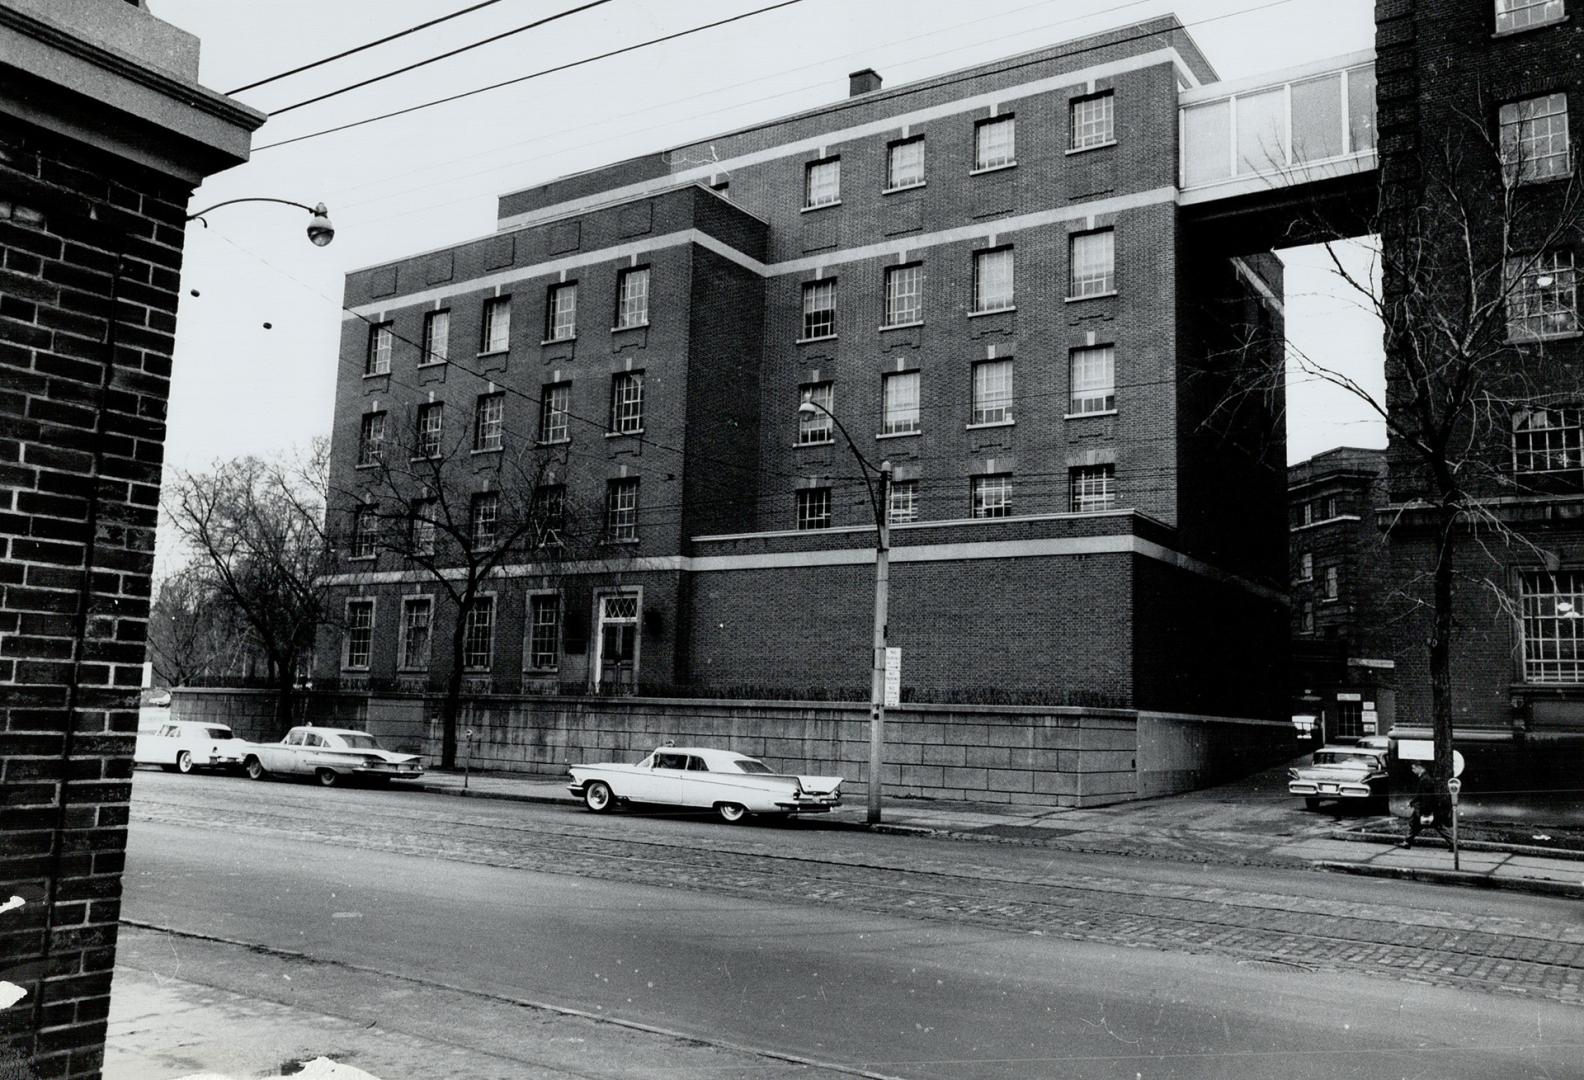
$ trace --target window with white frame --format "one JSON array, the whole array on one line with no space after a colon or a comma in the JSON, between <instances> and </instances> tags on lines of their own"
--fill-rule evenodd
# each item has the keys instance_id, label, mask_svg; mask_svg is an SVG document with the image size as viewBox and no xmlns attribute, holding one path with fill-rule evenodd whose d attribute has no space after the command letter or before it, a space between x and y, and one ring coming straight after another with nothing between
<instances>
[{"instance_id":1,"label":"window with white frame","mask_svg":"<svg viewBox=\"0 0 1584 1080\"><path fill-rule=\"evenodd\" d=\"M567 382L543 385L541 393L539 439L541 443L561 443L569 440L569 418L571 384Z\"/></svg>"},{"instance_id":2,"label":"window with white frame","mask_svg":"<svg viewBox=\"0 0 1584 1080\"><path fill-rule=\"evenodd\" d=\"M472 496L470 504L469 533L472 546L477 550L485 550L494 547L498 537L499 511L500 501L498 492L482 492Z\"/></svg>"},{"instance_id":3,"label":"window with white frame","mask_svg":"<svg viewBox=\"0 0 1584 1080\"><path fill-rule=\"evenodd\" d=\"M388 374L390 370L394 338L394 331L391 323L385 322L370 327L364 375Z\"/></svg>"},{"instance_id":4,"label":"window with white frame","mask_svg":"<svg viewBox=\"0 0 1584 1080\"><path fill-rule=\"evenodd\" d=\"M639 371L617 373L612 380L610 432L620 434L634 434L643 431L643 405L644 373Z\"/></svg>"},{"instance_id":5,"label":"window with white frame","mask_svg":"<svg viewBox=\"0 0 1584 1080\"><path fill-rule=\"evenodd\" d=\"M1072 299L1105 295L1115 292L1114 251L1114 229L1105 229L1074 234L1069 238L1069 280L1068 297Z\"/></svg>"},{"instance_id":6,"label":"window with white frame","mask_svg":"<svg viewBox=\"0 0 1584 1080\"><path fill-rule=\"evenodd\" d=\"M923 135L889 143L887 154L887 178L886 191L921 185L925 182L925 143Z\"/></svg>"},{"instance_id":7,"label":"window with white frame","mask_svg":"<svg viewBox=\"0 0 1584 1080\"><path fill-rule=\"evenodd\" d=\"M430 659L430 643L433 601L427 597L408 597L403 599L399 646L400 666L402 670L413 671L428 670Z\"/></svg>"},{"instance_id":8,"label":"window with white frame","mask_svg":"<svg viewBox=\"0 0 1584 1080\"><path fill-rule=\"evenodd\" d=\"M1313 554L1309 552L1302 552L1299 557L1299 563L1297 575L1294 581L1301 582L1307 582L1312 580L1313 574Z\"/></svg>"},{"instance_id":9,"label":"window with white frame","mask_svg":"<svg viewBox=\"0 0 1584 1080\"><path fill-rule=\"evenodd\" d=\"M800 410L798 416L798 445L813 445L829 443L833 440L834 426L829 410L833 408L833 383L829 381L807 384L801 386L801 400L821 407L810 410Z\"/></svg>"},{"instance_id":10,"label":"window with white frame","mask_svg":"<svg viewBox=\"0 0 1584 1080\"><path fill-rule=\"evenodd\" d=\"M368 670L370 663L374 615L374 600L347 600L346 605L343 662L343 668L347 670Z\"/></svg>"},{"instance_id":11,"label":"window with white frame","mask_svg":"<svg viewBox=\"0 0 1584 1080\"><path fill-rule=\"evenodd\" d=\"M1522 182L1538 181L1571 174L1572 170L1566 94L1555 93L1501 106L1499 111L1500 145L1501 156L1510 178Z\"/></svg>"},{"instance_id":12,"label":"window with white frame","mask_svg":"<svg viewBox=\"0 0 1584 1080\"><path fill-rule=\"evenodd\" d=\"M478 595L464 621L463 666L468 671L486 671L491 668L493 655L493 638L495 623L495 597L491 595Z\"/></svg>"},{"instance_id":13,"label":"window with white frame","mask_svg":"<svg viewBox=\"0 0 1584 1080\"><path fill-rule=\"evenodd\" d=\"M375 508L368 506L356 508L353 513L350 548L350 557L356 559L373 558L376 553L378 537L378 520Z\"/></svg>"},{"instance_id":14,"label":"window with white frame","mask_svg":"<svg viewBox=\"0 0 1584 1080\"><path fill-rule=\"evenodd\" d=\"M973 283L972 310L977 313L1010 309L1014 303L1014 272L1013 249L1009 246L973 253Z\"/></svg>"},{"instance_id":15,"label":"window with white frame","mask_svg":"<svg viewBox=\"0 0 1584 1080\"><path fill-rule=\"evenodd\" d=\"M888 520L894 524L909 523L917 520L918 510L918 482L914 480L896 480L889 485L887 504Z\"/></svg>"},{"instance_id":16,"label":"window with white frame","mask_svg":"<svg viewBox=\"0 0 1584 1080\"><path fill-rule=\"evenodd\" d=\"M1069 470L1071 512L1092 512L1114 509L1116 501L1114 466L1109 464L1075 467Z\"/></svg>"},{"instance_id":17,"label":"window with white frame","mask_svg":"<svg viewBox=\"0 0 1584 1080\"><path fill-rule=\"evenodd\" d=\"M1315 629L1314 606L1312 601L1306 599L1301 602L1299 608L1299 616L1300 632L1306 634L1312 634Z\"/></svg>"},{"instance_id":18,"label":"window with white frame","mask_svg":"<svg viewBox=\"0 0 1584 1080\"><path fill-rule=\"evenodd\" d=\"M638 515L639 481L636 477L608 481L605 526L606 539L611 542L628 542L638 539Z\"/></svg>"},{"instance_id":19,"label":"window with white frame","mask_svg":"<svg viewBox=\"0 0 1584 1080\"><path fill-rule=\"evenodd\" d=\"M1548 251L1531 255L1511 257L1506 262L1506 317L1508 336L1511 340L1532 340L1574 333L1580 330L1577 281L1573 252L1569 251Z\"/></svg>"},{"instance_id":20,"label":"window with white frame","mask_svg":"<svg viewBox=\"0 0 1584 1080\"><path fill-rule=\"evenodd\" d=\"M1073 349L1070 353L1070 392L1069 413L1077 415L1108 412L1115 410L1115 369L1114 346L1104 345Z\"/></svg>"},{"instance_id":21,"label":"window with white frame","mask_svg":"<svg viewBox=\"0 0 1584 1080\"><path fill-rule=\"evenodd\" d=\"M808 163L805 167L805 192L804 207L809 208L835 204L840 201L840 157L833 157L824 160Z\"/></svg>"},{"instance_id":22,"label":"window with white frame","mask_svg":"<svg viewBox=\"0 0 1584 1080\"><path fill-rule=\"evenodd\" d=\"M1332 565L1324 568L1323 587L1323 598L1328 601L1337 601L1340 597L1340 570L1338 566Z\"/></svg>"},{"instance_id":23,"label":"window with white frame","mask_svg":"<svg viewBox=\"0 0 1584 1080\"><path fill-rule=\"evenodd\" d=\"M482 316L481 353L493 353L507 351L510 343L511 299L508 295L489 299L484 302Z\"/></svg>"},{"instance_id":24,"label":"window with white frame","mask_svg":"<svg viewBox=\"0 0 1584 1080\"><path fill-rule=\"evenodd\" d=\"M920 373L916 371L894 373L883 376L883 434L892 435L915 433L921 431L920 414Z\"/></svg>"},{"instance_id":25,"label":"window with white frame","mask_svg":"<svg viewBox=\"0 0 1584 1080\"><path fill-rule=\"evenodd\" d=\"M986 170L1015 164L1015 121L1013 116L1008 115L980 121L975 125L975 151L974 170Z\"/></svg>"},{"instance_id":26,"label":"window with white frame","mask_svg":"<svg viewBox=\"0 0 1584 1080\"><path fill-rule=\"evenodd\" d=\"M439 457L442 449L443 403L439 402L424 403L418 407L416 419L415 451L417 456L427 458Z\"/></svg>"},{"instance_id":27,"label":"window with white frame","mask_svg":"<svg viewBox=\"0 0 1584 1080\"><path fill-rule=\"evenodd\" d=\"M1560 21L1565 17L1565 0L1495 0L1495 27L1498 33L1513 32Z\"/></svg>"},{"instance_id":28,"label":"window with white frame","mask_svg":"<svg viewBox=\"0 0 1584 1080\"><path fill-rule=\"evenodd\" d=\"M802 336L804 340L835 336L836 327L835 279L824 279L817 281L805 283L802 288L803 311Z\"/></svg>"},{"instance_id":29,"label":"window with white frame","mask_svg":"<svg viewBox=\"0 0 1584 1080\"><path fill-rule=\"evenodd\" d=\"M1523 571L1519 577L1524 682L1552 684L1584 682L1584 570L1561 570L1553 572Z\"/></svg>"},{"instance_id":30,"label":"window with white frame","mask_svg":"<svg viewBox=\"0 0 1584 1080\"><path fill-rule=\"evenodd\" d=\"M1013 421L1013 361L1009 358L980 361L972 366L972 401L970 423L974 425L1009 423Z\"/></svg>"},{"instance_id":31,"label":"window with white frame","mask_svg":"<svg viewBox=\"0 0 1584 1080\"><path fill-rule=\"evenodd\" d=\"M1514 472L1520 476L1550 476L1567 478L1575 482L1584 477L1584 409L1573 406L1518 410L1513 416L1513 450Z\"/></svg>"},{"instance_id":32,"label":"window with white frame","mask_svg":"<svg viewBox=\"0 0 1584 1080\"><path fill-rule=\"evenodd\" d=\"M534 493L534 508L539 525L539 544L546 547L557 547L563 544L566 525L566 508L565 485L557 483L536 485Z\"/></svg>"},{"instance_id":33,"label":"window with white frame","mask_svg":"<svg viewBox=\"0 0 1584 1080\"><path fill-rule=\"evenodd\" d=\"M386 412L377 411L364 414L361 419L359 437L357 463L359 467L375 465L383 459L386 420Z\"/></svg>"},{"instance_id":34,"label":"window with white frame","mask_svg":"<svg viewBox=\"0 0 1584 1080\"><path fill-rule=\"evenodd\" d=\"M884 326L896 326L913 324L922 321L923 264L914 263L886 268L884 277L885 293Z\"/></svg>"},{"instance_id":35,"label":"window with white frame","mask_svg":"<svg viewBox=\"0 0 1584 1080\"><path fill-rule=\"evenodd\" d=\"M621 329L642 326L648 324L649 296L649 267L637 267L621 271L618 280L618 299L616 328Z\"/></svg>"},{"instance_id":36,"label":"window with white frame","mask_svg":"<svg viewBox=\"0 0 1584 1080\"><path fill-rule=\"evenodd\" d=\"M796 493L796 517L798 530L828 529L832 525L831 491L828 487L800 489Z\"/></svg>"},{"instance_id":37,"label":"window with white frame","mask_svg":"<svg viewBox=\"0 0 1584 1080\"><path fill-rule=\"evenodd\" d=\"M423 355L420 360L421 364L445 363L448 359L449 337L449 309L441 309L426 314L424 318L423 341Z\"/></svg>"},{"instance_id":38,"label":"window with white frame","mask_svg":"<svg viewBox=\"0 0 1584 1080\"><path fill-rule=\"evenodd\" d=\"M1011 511L1011 474L990 474L970 478L972 518L997 518L1009 516Z\"/></svg>"},{"instance_id":39,"label":"window with white frame","mask_svg":"<svg viewBox=\"0 0 1584 1080\"><path fill-rule=\"evenodd\" d=\"M474 451L500 450L502 446L505 396L504 392L494 392L479 395L476 400L474 441L473 446Z\"/></svg>"},{"instance_id":40,"label":"window with white frame","mask_svg":"<svg viewBox=\"0 0 1584 1080\"><path fill-rule=\"evenodd\" d=\"M434 555L437 529L438 500L434 498L424 498L413 501L411 512L411 536L412 554L426 556Z\"/></svg>"},{"instance_id":41,"label":"window with white frame","mask_svg":"<svg viewBox=\"0 0 1584 1080\"><path fill-rule=\"evenodd\" d=\"M552 671L558 667L560 634L561 610L559 595L552 593L531 595L528 600L528 643L525 651L527 666L532 671Z\"/></svg>"},{"instance_id":42,"label":"window with white frame","mask_svg":"<svg viewBox=\"0 0 1584 1080\"><path fill-rule=\"evenodd\" d=\"M1114 93L1109 92L1073 99L1070 104L1071 149L1077 150L1106 145L1114 141Z\"/></svg>"},{"instance_id":43,"label":"window with white frame","mask_svg":"<svg viewBox=\"0 0 1584 1080\"><path fill-rule=\"evenodd\" d=\"M550 341L570 340L576 336L577 282L567 282L550 286L547 293L545 340Z\"/></svg>"}]
</instances>

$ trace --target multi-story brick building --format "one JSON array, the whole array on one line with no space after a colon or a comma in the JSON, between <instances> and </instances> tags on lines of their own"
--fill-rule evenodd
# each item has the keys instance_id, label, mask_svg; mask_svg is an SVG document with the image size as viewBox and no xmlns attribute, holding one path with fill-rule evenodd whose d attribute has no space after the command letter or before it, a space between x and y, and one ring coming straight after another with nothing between
<instances>
[{"instance_id":1,"label":"multi-story brick building","mask_svg":"<svg viewBox=\"0 0 1584 1080\"><path fill-rule=\"evenodd\" d=\"M1315 733L1330 742L1387 732L1394 722L1393 645L1390 629L1389 560L1384 536L1377 525L1376 509L1386 501L1385 452L1342 446L1294 464L1287 469L1290 542L1293 717L1313 717Z\"/></svg>"},{"instance_id":2,"label":"multi-story brick building","mask_svg":"<svg viewBox=\"0 0 1584 1080\"><path fill-rule=\"evenodd\" d=\"M333 438L333 524L349 537L341 584L348 617L320 652L318 680L417 689L444 681L455 617L433 579L376 536L384 463L435 430L456 441L453 468L474 485L457 514L484 513L486 543L496 533L500 457L550 456L527 471L552 489L540 506L581 507L604 543L549 563L534 546L511 554L464 633L474 689L625 687L728 696L866 696L875 516L845 429L865 459L893 464L890 643L902 649L902 691L910 700L1089 704L1285 726L1283 460L1278 401L1226 421L1217 406L1231 371L1279 357L1281 265L1269 255L1234 260L1192 248L1177 197L1178 92L1215 76L1175 19L1159 19L890 90L864 70L839 103L503 195L495 235L349 274ZM433 484L397 498L433 498Z\"/></svg>"}]
</instances>

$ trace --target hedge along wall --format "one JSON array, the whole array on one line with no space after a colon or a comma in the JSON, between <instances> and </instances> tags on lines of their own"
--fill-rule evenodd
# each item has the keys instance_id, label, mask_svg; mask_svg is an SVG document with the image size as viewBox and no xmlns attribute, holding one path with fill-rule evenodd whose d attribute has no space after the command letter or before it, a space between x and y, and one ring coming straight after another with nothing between
<instances>
[{"instance_id":1,"label":"hedge along wall","mask_svg":"<svg viewBox=\"0 0 1584 1080\"><path fill-rule=\"evenodd\" d=\"M885 793L967 801L1092 806L1189 790L1290 755L1294 737L1286 724L1102 709L909 704L887 711ZM868 778L868 712L866 704L633 698L489 696L466 700L459 729L474 736L458 744L470 767L545 777L564 777L568 763L636 759L663 743L727 746L787 771L845 775L853 793L863 790ZM372 696L350 693L304 694L304 717L315 724L366 729L391 748L421 753L437 762L440 748L439 701L417 695ZM268 691L176 690L173 711L178 718L226 722L243 737L276 741Z\"/></svg>"}]
</instances>

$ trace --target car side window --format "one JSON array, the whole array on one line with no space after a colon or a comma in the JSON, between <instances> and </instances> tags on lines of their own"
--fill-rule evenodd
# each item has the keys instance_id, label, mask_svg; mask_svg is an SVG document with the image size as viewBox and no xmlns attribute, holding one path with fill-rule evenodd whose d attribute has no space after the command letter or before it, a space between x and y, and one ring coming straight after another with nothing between
<instances>
[{"instance_id":1,"label":"car side window","mask_svg":"<svg viewBox=\"0 0 1584 1080\"><path fill-rule=\"evenodd\" d=\"M179 728L173 724L165 724L159 731L160 737L178 737L180 733Z\"/></svg>"},{"instance_id":2,"label":"car side window","mask_svg":"<svg viewBox=\"0 0 1584 1080\"><path fill-rule=\"evenodd\" d=\"M681 770L686 767L686 755L676 754L655 754L654 768Z\"/></svg>"},{"instance_id":3,"label":"car side window","mask_svg":"<svg viewBox=\"0 0 1584 1080\"><path fill-rule=\"evenodd\" d=\"M707 766L702 758L695 756L689 756L687 760L687 771L694 771L705 772L709 771Z\"/></svg>"},{"instance_id":4,"label":"car side window","mask_svg":"<svg viewBox=\"0 0 1584 1080\"><path fill-rule=\"evenodd\" d=\"M304 739L304 732L299 729L292 729L284 741L286 745L298 746L303 745Z\"/></svg>"},{"instance_id":5,"label":"car side window","mask_svg":"<svg viewBox=\"0 0 1584 1080\"><path fill-rule=\"evenodd\" d=\"M313 747L321 747L326 745L323 738L315 734L309 733L305 733L303 737L303 745Z\"/></svg>"}]
</instances>

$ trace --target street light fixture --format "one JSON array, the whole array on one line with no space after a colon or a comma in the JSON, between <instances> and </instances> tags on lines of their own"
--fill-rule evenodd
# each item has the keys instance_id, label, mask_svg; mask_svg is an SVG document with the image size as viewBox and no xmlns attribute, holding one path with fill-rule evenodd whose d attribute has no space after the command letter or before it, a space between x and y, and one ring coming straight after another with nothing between
<instances>
[{"instance_id":1,"label":"street light fixture","mask_svg":"<svg viewBox=\"0 0 1584 1080\"><path fill-rule=\"evenodd\" d=\"M218 208L238 203L251 202L269 202L292 206L308 211L311 216L306 232L308 238L315 246L322 247L327 246L334 238L335 230L328 216L325 204L321 202L312 207L295 201L269 197L242 197L223 201L187 216L186 221L199 220L207 229L208 223L204 216Z\"/></svg>"},{"instance_id":2,"label":"street light fixture","mask_svg":"<svg viewBox=\"0 0 1584 1080\"><path fill-rule=\"evenodd\" d=\"M867 793L867 822L877 825L881 820L881 792L883 780L885 693L889 567L889 538L888 505L892 468L890 461L882 461L878 467L871 464L858 449L847 430L829 409L814 400L804 400L798 408L799 417L811 419L823 412L842 433L860 466L874 513L877 532L875 567L875 594L870 709L870 760ZM872 470L877 480L871 484L869 474Z\"/></svg>"}]
</instances>

